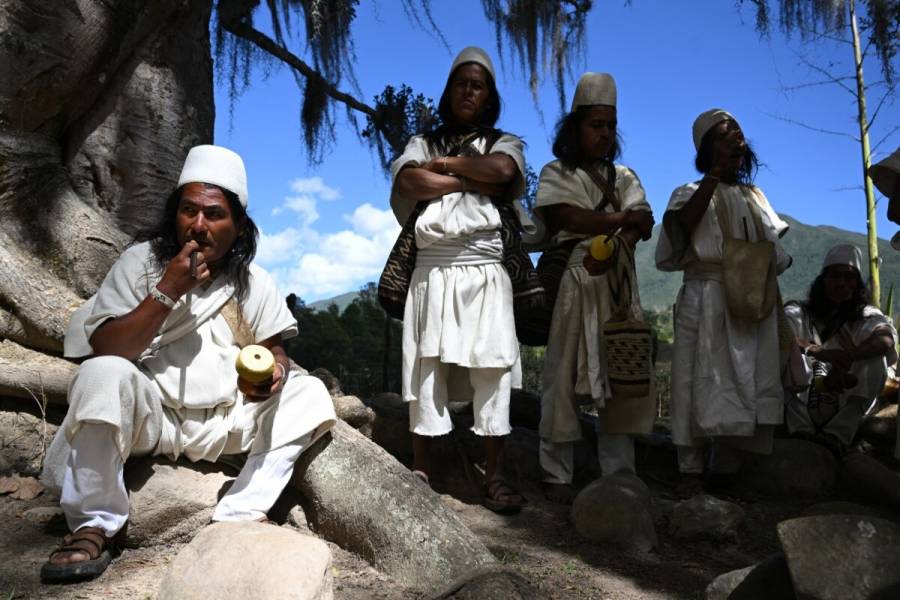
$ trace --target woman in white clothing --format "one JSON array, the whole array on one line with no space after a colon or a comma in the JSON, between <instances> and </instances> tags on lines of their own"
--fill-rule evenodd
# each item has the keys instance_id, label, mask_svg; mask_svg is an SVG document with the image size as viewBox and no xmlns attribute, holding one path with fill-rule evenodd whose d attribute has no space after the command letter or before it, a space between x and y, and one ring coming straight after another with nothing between
<instances>
[{"instance_id":1,"label":"woman in white clothing","mask_svg":"<svg viewBox=\"0 0 900 600\"><path fill-rule=\"evenodd\" d=\"M525 499L501 478L503 439L510 432L509 403L511 388L520 386L521 370L513 313L513 297L510 279L502 264L503 250L500 215L493 202L512 201L524 192L524 169L523 144L518 138L493 128L500 114L500 98L495 85L493 65L483 49L471 47L463 50L454 60L439 106L440 125L427 134L413 137L392 167L393 183L391 205L400 224L405 223L419 203L424 203L415 225L417 260L405 307L403 341L402 390L404 400L409 402L415 472L428 481L430 439L453 430L447 400L472 395L475 433L483 437L486 457L484 504L497 512L519 511Z\"/></svg>"},{"instance_id":2,"label":"woman in white clothing","mask_svg":"<svg viewBox=\"0 0 900 600\"><path fill-rule=\"evenodd\" d=\"M775 244L777 272L790 267L791 257L784 252L779 241L789 227L775 212L762 192L752 181L758 162L735 118L723 109L712 109L701 114L693 124L693 137L697 154L695 164L703 178L675 189L663 219L663 226L656 252L656 266L663 271L684 271L684 282L676 300L675 327L671 383L671 421L673 440L677 446L682 496L700 491L706 461L705 452L712 443L711 471L730 476L740 467L735 448L764 453L772 452L774 427L783 422L784 396L780 374L777 315L775 309L759 323L733 317L727 307L722 273L723 227L736 237L758 242L755 220L761 220L764 237ZM716 206L722 202L730 222L719 223Z\"/></svg>"},{"instance_id":3,"label":"woman in white clothing","mask_svg":"<svg viewBox=\"0 0 900 600\"><path fill-rule=\"evenodd\" d=\"M620 153L617 132L617 91L613 77L604 73L586 73L579 79L570 113L560 121L552 150L557 159L542 168L536 199L536 212L554 234L554 243L572 248L555 303L544 362L540 433L540 462L544 475L544 489L548 500L569 504L573 500L574 442L582 437L577 408L580 400L590 401L598 408L598 459L604 476L620 470L634 471L633 443L626 433L650 432L655 414L655 397L628 400L613 398L608 380L602 326L612 315L612 277L587 251L594 235L619 233L619 239L633 247L642 239L649 239L653 225L652 211L636 173L627 167L613 163ZM640 318L641 310L637 287L631 287L630 316Z\"/></svg>"}]
</instances>

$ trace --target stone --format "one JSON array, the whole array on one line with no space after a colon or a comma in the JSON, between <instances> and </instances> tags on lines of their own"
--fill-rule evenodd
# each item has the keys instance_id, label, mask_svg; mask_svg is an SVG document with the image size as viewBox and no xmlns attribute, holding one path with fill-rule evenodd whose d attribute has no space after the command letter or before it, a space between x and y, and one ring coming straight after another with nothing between
<instances>
[{"instance_id":1,"label":"stone","mask_svg":"<svg viewBox=\"0 0 900 600\"><path fill-rule=\"evenodd\" d=\"M287 516L286 523L292 527L302 532L311 533L305 512L301 506L297 505L290 510Z\"/></svg>"},{"instance_id":2,"label":"stone","mask_svg":"<svg viewBox=\"0 0 900 600\"><path fill-rule=\"evenodd\" d=\"M900 522L900 514L884 508L862 504L846 501L832 501L828 502L818 503L807 507L800 516L816 516L837 514L875 517Z\"/></svg>"},{"instance_id":3,"label":"stone","mask_svg":"<svg viewBox=\"0 0 900 600\"><path fill-rule=\"evenodd\" d=\"M0 411L0 475L14 472L26 476L36 476L40 475L45 450L49 446L58 427L36 416L25 412L7 411Z\"/></svg>"},{"instance_id":4,"label":"stone","mask_svg":"<svg viewBox=\"0 0 900 600\"><path fill-rule=\"evenodd\" d=\"M291 530L251 521L241 522L215 523L201 530L194 539L178 553L164 576L158 596L159 600L220 600L258 598L276 598L288 600L329 600L333 598L331 564L331 553L326 544L315 537L303 535Z\"/></svg>"},{"instance_id":5,"label":"stone","mask_svg":"<svg viewBox=\"0 0 900 600\"><path fill-rule=\"evenodd\" d=\"M375 412L364 404L357 396L345 395L343 396L336 396L332 399L337 416L371 439L372 433L372 428L375 418Z\"/></svg>"},{"instance_id":6,"label":"stone","mask_svg":"<svg viewBox=\"0 0 900 600\"><path fill-rule=\"evenodd\" d=\"M544 600L548 597L532 587L522 576L515 572L507 569L485 568L475 570L459 578L437 593L427 596L428 600L477 600L492 599L515 600Z\"/></svg>"},{"instance_id":7,"label":"stone","mask_svg":"<svg viewBox=\"0 0 900 600\"><path fill-rule=\"evenodd\" d=\"M894 449L897 437L897 413L898 407L895 403L886 407L875 414L863 418L859 425L858 433L859 437L885 453L892 454Z\"/></svg>"},{"instance_id":8,"label":"stone","mask_svg":"<svg viewBox=\"0 0 900 600\"><path fill-rule=\"evenodd\" d=\"M855 453L847 456L841 461L838 478L838 486L843 496L888 508L900 515L900 475L873 457L862 453Z\"/></svg>"},{"instance_id":9,"label":"stone","mask_svg":"<svg viewBox=\"0 0 900 600\"><path fill-rule=\"evenodd\" d=\"M798 600L857 600L900 597L900 571L897 567L900 554L900 525L883 519L851 515L828 515L792 519L778 523L777 532L789 569Z\"/></svg>"},{"instance_id":10,"label":"stone","mask_svg":"<svg viewBox=\"0 0 900 600\"><path fill-rule=\"evenodd\" d=\"M608 544L632 551L643 552L651 550L658 542L651 511L649 489L636 475L626 472L620 472L615 474L598 479L587 486L576 496L571 509L571 518L577 532L588 540Z\"/></svg>"},{"instance_id":11,"label":"stone","mask_svg":"<svg viewBox=\"0 0 900 600\"><path fill-rule=\"evenodd\" d=\"M676 538L692 540L697 539L736 541L739 529L745 522L745 515L743 510L739 505L718 499L712 496L701 494L678 503L673 510L669 530L671 535Z\"/></svg>"},{"instance_id":12,"label":"stone","mask_svg":"<svg viewBox=\"0 0 900 600\"><path fill-rule=\"evenodd\" d=\"M339 379L327 369L323 367L319 367L310 372L309 375L316 377L324 383L329 392L332 397L342 396L344 394L341 390Z\"/></svg>"},{"instance_id":13,"label":"stone","mask_svg":"<svg viewBox=\"0 0 900 600\"><path fill-rule=\"evenodd\" d=\"M769 455L748 454L740 475L740 486L749 492L782 499L813 499L831 496L835 487L837 468L836 460L829 450L819 444L799 439L775 439L773 453Z\"/></svg>"},{"instance_id":14,"label":"stone","mask_svg":"<svg viewBox=\"0 0 900 600\"><path fill-rule=\"evenodd\" d=\"M762 598L769 600L796 600L785 558L782 554L775 554L765 559L756 565L729 572L719 576L710 583L705 592L705 600L758 600Z\"/></svg>"},{"instance_id":15,"label":"stone","mask_svg":"<svg viewBox=\"0 0 900 600\"><path fill-rule=\"evenodd\" d=\"M210 463L171 462L165 459L141 458L126 462L125 479L130 497L130 512L126 540L127 547L138 547L189 541L202 528L209 523L215 506L225 492L232 478L222 470L221 466Z\"/></svg>"},{"instance_id":16,"label":"stone","mask_svg":"<svg viewBox=\"0 0 900 600\"><path fill-rule=\"evenodd\" d=\"M23 518L30 523L41 526L46 525L57 519L65 518L62 509L58 506L45 506L32 508L27 510L22 513Z\"/></svg>"}]
</instances>

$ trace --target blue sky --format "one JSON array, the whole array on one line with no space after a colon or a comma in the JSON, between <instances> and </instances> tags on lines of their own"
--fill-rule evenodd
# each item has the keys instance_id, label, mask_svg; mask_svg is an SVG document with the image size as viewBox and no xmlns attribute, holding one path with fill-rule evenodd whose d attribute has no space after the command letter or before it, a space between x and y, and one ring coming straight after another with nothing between
<instances>
[{"instance_id":1,"label":"blue sky","mask_svg":"<svg viewBox=\"0 0 900 600\"><path fill-rule=\"evenodd\" d=\"M659 221L672 189L696 177L690 127L698 112L717 106L734 113L764 164L756 180L776 209L809 224L827 224L862 232L866 227L859 144L849 138L813 132L778 118L800 121L819 128L856 134L854 98L834 84L788 91L784 88L823 79L800 61L800 55L841 75L851 74L851 47L833 43L802 44L797 36L787 39L776 30L768 41L756 34L753 13L728 1L635 0L627 7L622 1L597 0L588 20L584 57L573 65L566 92L570 100L578 76L585 71L611 72L618 83L618 119L625 146L621 162L638 172ZM308 302L353 290L377 278L398 230L388 206L389 182L376 157L360 140L338 108L334 144L319 165L310 165L303 144L299 115L301 98L290 70L276 66L268 71L256 69L249 89L230 107L225 82L217 80L215 142L233 148L244 157L248 171L251 213L263 232L258 261L273 273L284 293L295 292ZM560 116L556 92L549 80L542 85L535 105L522 72L508 54L499 60L493 27L484 18L479 0L432 0L433 14L451 49L411 23L398 2L361 2L353 28L359 96L369 103L388 84L405 83L438 101L454 54L465 45L480 45L489 51L498 69L498 87L505 106L498 126L522 136L528 144L526 158L536 172L553 158L550 152L554 124ZM883 107L870 135L874 144L900 123L897 102ZM878 237L889 238L897 228L886 220L884 204L878 204ZM884 157L900 145L900 134L894 133L878 150L874 158ZM865 65L868 82L881 80L880 67L873 60ZM269 21L264 7L256 15L260 28Z\"/></svg>"}]
</instances>

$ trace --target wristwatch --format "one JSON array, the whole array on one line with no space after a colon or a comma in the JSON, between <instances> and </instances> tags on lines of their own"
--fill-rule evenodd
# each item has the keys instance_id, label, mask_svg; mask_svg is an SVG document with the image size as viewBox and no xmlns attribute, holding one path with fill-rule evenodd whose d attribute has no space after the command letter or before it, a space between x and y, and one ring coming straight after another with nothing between
<instances>
[{"instance_id":1,"label":"wristwatch","mask_svg":"<svg viewBox=\"0 0 900 600\"><path fill-rule=\"evenodd\" d=\"M154 299L168 308L172 309L176 306L176 301L172 299L158 289L159 288L155 286L150 289L150 296Z\"/></svg>"}]
</instances>

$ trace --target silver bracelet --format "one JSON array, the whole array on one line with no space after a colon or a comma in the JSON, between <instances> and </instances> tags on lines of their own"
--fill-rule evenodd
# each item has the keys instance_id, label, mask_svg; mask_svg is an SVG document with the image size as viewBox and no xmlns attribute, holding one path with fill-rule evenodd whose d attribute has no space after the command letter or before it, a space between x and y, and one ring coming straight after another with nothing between
<instances>
[{"instance_id":1,"label":"silver bracelet","mask_svg":"<svg viewBox=\"0 0 900 600\"><path fill-rule=\"evenodd\" d=\"M172 299L161 291L159 289L156 285L150 289L150 295L152 298L165 306L170 309L174 308L176 304L176 301Z\"/></svg>"},{"instance_id":2,"label":"silver bracelet","mask_svg":"<svg viewBox=\"0 0 900 600\"><path fill-rule=\"evenodd\" d=\"M281 368L282 374L281 380L283 383L286 378L287 374L287 370L282 363L276 361L276 366Z\"/></svg>"}]
</instances>

